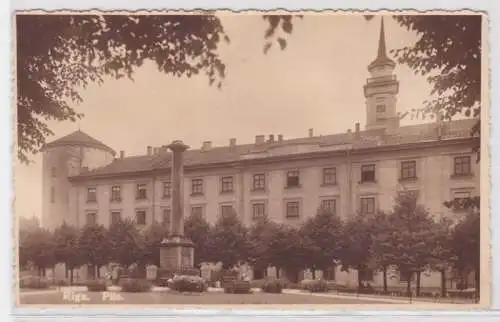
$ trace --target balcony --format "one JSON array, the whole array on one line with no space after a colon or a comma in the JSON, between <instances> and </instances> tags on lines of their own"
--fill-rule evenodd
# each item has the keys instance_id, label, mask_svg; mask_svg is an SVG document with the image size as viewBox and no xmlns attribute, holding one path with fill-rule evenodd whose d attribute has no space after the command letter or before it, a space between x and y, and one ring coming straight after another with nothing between
<instances>
[{"instance_id":1,"label":"balcony","mask_svg":"<svg viewBox=\"0 0 500 322\"><path fill-rule=\"evenodd\" d=\"M367 84L377 83L381 83L390 82L396 81L396 75L389 75L391 76L376 77L367 79Z\"/></svg>"}]
</instances>

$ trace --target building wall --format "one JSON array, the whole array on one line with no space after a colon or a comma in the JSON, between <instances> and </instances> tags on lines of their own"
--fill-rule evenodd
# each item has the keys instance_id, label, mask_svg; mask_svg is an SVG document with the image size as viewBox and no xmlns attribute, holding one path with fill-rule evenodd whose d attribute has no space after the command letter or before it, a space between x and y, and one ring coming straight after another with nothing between
<instances>
[{"instance_id":1,"label":"building wall","mask_svg":"<svg viewBox=\"0 0 500 322\"><path fill-rule=\"evenodd\" d=\"M93 148L73 146L60 146L49 148L43 152L42 179L42 193L43 197L42 216L42 225L47 228L52 229L61 225L64 220L73 224L77 224L75 215L80 207L77 202L77 196L76 192L71 184L68 180L69 176L80 174L85 167L91 169L109 164L114 157L107 151Z\"/></svg>"},{"instance_id":2,"label":"building wall","mask_svg":"<svg viewBox=\"0 0 500 322\"><path fill-rule=\"evenodd\" d=\"M220 205L232 205L246 226L252 224L252 202L265 202L267 215L276 222L297 225L304 220L315 215L321 200L335 198L337 205L337 212L344 220L359 210L360 198L366 196L375 196L378 209L391 210L396 192L404 190L418 190L420 201L430 212L439 216L445 215L455 217L461 216L444 207L442 202L452 199L454 191L470 191L472 196L479 194L479 164L475 164L475 157L469 146L445 145L437 146L418 150L386 152L375 154L354 154L349 157L345 155L323 158L265 164L251 164L244 166L205 170L187 170L184 177L184 190L183 194L185 217L190 215L192 206L202 206L205 218L211 223L215 223L220 213ZM130 178L123 178L80 182L72 186L71 190L77 209L73 214L78 225L84 225L86 213L95 211L98 215L98 223L109 226L111 221L111 211L121 211L122 217L135 219L137 210L145 210L147 215L146 226L154 220L161 221L163 216L163 209L171 206L170 198L163 198L163 182L169 181L169 174L167 170L164 174ZM473 177L453 178L453 157L470 155ZM416 160L417 179L413 181L400 181L401 162L407 160ZM301 211L299 219L287 219L285 215L285 203L289 200L299 200ZM376 164L376 181L372 183L361 183L361 166L368 164ZM339 266L336 270L336 279L338 283L355 285L357 278L357 271L342 272ZM337 172L337 184L332 186L322 186L322 168L335 167ZM286 171L298 170L300 174L300 188L286 188ZM264 191L252 191L252 178L255 173L264 173L266 177L266 186ZM230 193L220 193L220 176L233 176L234 191ZM439 287L440 283L440 275L435 273L422 274L422 285ZM191 196L191 179L203 178L203 195ZM122 201L117 204L110 201L111 185L121 185ZM135 198L137 184L146 184L148 191L147 199L139 201ZM95 187L97 191L97 203L86 202L88 187ZM382 285L382 273L376 273L371 285ZM398 277L387 280L390 286L405 285Z\"/></svg>"}]
</instances>

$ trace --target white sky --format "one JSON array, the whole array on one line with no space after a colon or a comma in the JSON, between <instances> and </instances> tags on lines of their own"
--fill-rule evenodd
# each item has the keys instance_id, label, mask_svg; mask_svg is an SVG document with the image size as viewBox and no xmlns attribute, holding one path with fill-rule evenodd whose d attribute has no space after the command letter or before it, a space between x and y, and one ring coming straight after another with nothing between
<instances>
[{"instance_id":1,"label":"white sky","mask_svg":"<svg viewBox=\"0 0 500 322\"><path fill-rule=\"evenodd\" d=\"M227 74L222 91L210 86L205 75L188 79L180 79L157 72L153 64L147 64L134 75L134 80L109 80L101 86L93 85L82 93L84 102L75 108L86 115L79 123L81 130L110 146L117 151L125 150L127 155L145 154L147 145L160 146L178 138L197 149L203 141L210 140L215 145L227 145L230 138L235 137L239 143L249 143L259 134L282 134L287 138L307 136L308 128L313 128L316 135L343 132L360 122L363 128L365 121L365 99L363 95L363 86L369 76L367 66L376 56L380 24L380 17L367 22L362 16L346 15L314 15L295 21L293 34L288 37L288 48L283 52L275 45L267 55L263 55L264 33L267 25L260 16L233 15L220 18L232 43L221 45L219 52L227 67ZM23 216L41 216L41 155L33 156L34 163L28 166L18 164L15 173L16 195L16 213ZM422 102L429 97L430 88L424 77L415 74L405 66L397 66L395 72L400 82L400 92L398 98L398 112L422 106ZM385 18L387 49L394 49L414 44L417 35L408 32L390 18ZM50 141L78 129L78 123L63 122L51 125L55 135ZM407 119L402 124L415 123Z\"/></svg>"}]
</instances>

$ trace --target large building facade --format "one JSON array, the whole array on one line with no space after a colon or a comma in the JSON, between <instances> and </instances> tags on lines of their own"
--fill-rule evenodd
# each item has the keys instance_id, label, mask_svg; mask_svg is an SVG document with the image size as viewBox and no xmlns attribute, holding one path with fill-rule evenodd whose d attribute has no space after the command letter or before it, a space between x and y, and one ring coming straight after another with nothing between
<instances>
[{"instance_id":1,"label":"large building facade","mask_svg":"<svg viewBox=\"0 0 500 322\"><path fill-rule=\"evenodd\" d=\"M403 190L417 192L419 200L435 216L460 216L443 206L443 201L479 195L479 166L471 149L479 144L479 138L471 136L471 128L477 120L471 119L406 126L400 126L396 107L399 83L394 72L395 64L386 54L384 30L382 23L377 57L369 66L370 77L364 86L367 122L363 131L358 123L354 124L354 130L336 134L316 136L311 128L304 138L284 139L282 135L256 135L254 143L241 145L231 138L226 146L212 146L211 142L204 142L201 148L188 150L185 154L185 172L183 197L186 214L199 213L213 224L224 211L235 211L245 224L250 225L257 217L265 215L276 222L296 225L316 214L319 207L328 209L345 219L356 213L367 214L392 208L395 195ZM64 222L80 226L90 223L98 223L107 226L120 218L132 218L140 226L145 227L155 221L170 223L171 191L170 171L171 155L165 147L145 147L145 155L128 157L123 150L118 155L109 147L79 130L46 145L43 154L43 207L42 224L50 229L59 226ZM337 268L330 278L346 283L355 283L357 271L342 272ZM440 285L439 275L423 274L422 285ZM381 283L381 277L374 273L372 285ZM399 279L391 279L388 283L399 284Z\"/></svg>"}]
</instances>

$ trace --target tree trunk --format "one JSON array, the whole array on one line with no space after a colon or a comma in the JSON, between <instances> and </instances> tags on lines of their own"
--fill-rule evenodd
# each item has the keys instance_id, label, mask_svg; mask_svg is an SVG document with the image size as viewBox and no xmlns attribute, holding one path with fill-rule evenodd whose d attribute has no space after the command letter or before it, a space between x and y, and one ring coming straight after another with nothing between
<instances>
[{"instance_id":1,"label":"tree trunk","mask_svg":"<svg viewBox=\"0 0 500 322\"><path fill-rule=\"evenodd\" d=\"M479 269L475 269L474 271L475 279L475 295L476 299L479 299L480 297L480 271Z\"/></svg>"},{"instance_id":2,"label":"tree trunk","mask_svg":"<svg viewBox=\"0 0 500 322\"><path fill-rule=\"evenodd\" d=\"M446 297L447 290L446 285L446 271L445 269L441 269L440 271L441 275L441 297Z\"/></svg>"},{"instance_id":3,"label":"tree trunk","mask_svg":"<svg viewBox=\"0 0 500 322\"><path fill-rule=\"evenodd\" d=\"M410 275L407 281L407 288L406 292L408 297L411 297L411 277Z\"/></svg>"},{"instance_id":4,"label":"tree trunk","mask_svg":"<svg viewBox=\"0 0 500 322\"><path fill-rule=\"evenodd\" d=\"M280 268L279 267L275 267L276 275L276 279L279 279L280 277Z\"/></svg>"},{"instance_id":5,"label":"tree trunk","mask_svg":"<svg viewBox=\"0 0 500 322\"><path fill-rule=\"evenodd\" d=\"M387 277L387 268L385 265L383 268L383 289L384 293L387 293L388 292Z\"/></svg>"},{"instance_id":6,"label":"tree trunk","mask_svg":"<svg viewBox=\"0 0 500 322\"><path fill-rule=\"evenodd\" d=\"M419 297L420 296L421 276L421 271L417 271L416 274L416 297Z\"/></svg>"},{"instance_id":7,"label":"tree trunk","mask_svg":"<svg viewBox=\"0 0 500 322\"><path fill-rule=\"evenodd\" d=\"M314 268L310 270L312 270L312 279L315 280L316 278L316 271Z\"/></svg>"},{"instance_id":8,"label":"tree trunk","mask_svg":"<svg viewBox=\"0 0 500 322\"><path fill-rule=\"evenodd\" d=\"M70 285L72 285L74 281L74 268L71 268L70 271Z\"/></svg>"}]
</instances>

